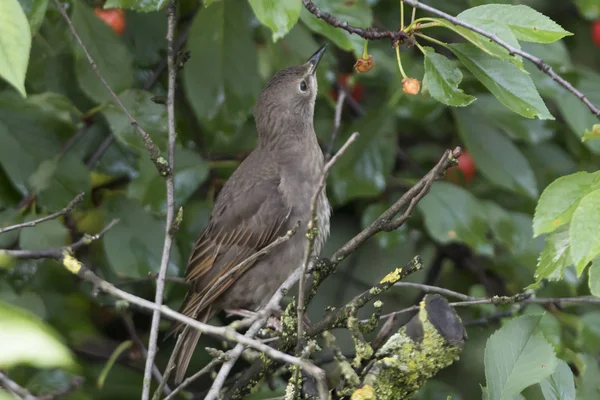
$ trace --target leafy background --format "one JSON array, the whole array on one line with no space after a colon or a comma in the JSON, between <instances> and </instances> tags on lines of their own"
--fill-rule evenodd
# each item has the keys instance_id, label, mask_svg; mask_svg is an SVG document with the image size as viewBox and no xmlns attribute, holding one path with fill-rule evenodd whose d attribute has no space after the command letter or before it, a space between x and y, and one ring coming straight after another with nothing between
<instances>
[{"instance_id":1,"label":"leafy background","mask_svg":"<svg viewBox=\"0 0 600 400\"><path fill-rule=\"evenodd\" d=\"M394 52L387 41L369 42L376 67L366 74L352 74L352 64L362 52L364 41L314 18L298 1L284 0L276 7L267 0L180 0L178 28L192 56L179 76L176 109L178 139L175 176L177 204L184 207L184 217L172 254L168 275L179 277L193 241L205 225L216 194L229 175L256 143L251 109L264 83L277 69L305 61L323 42L333 42L320 66L315 126L324 149L330 140L338 82L346 75L353 98L345 108L337 147L356 129L362 135L333 169L327 192L334 207L332 234L324 252L328 256L382 212L437 162L444 149L462 145L476 164L474 179L457 169L432 188L406 226L395 232L381 233L346 260L338 273L327 281L312 305L311 318L318 319L324 307L343 303L419 253L428 267L409 278L476 296L512 295L545 278L552 281L537 294L543 297L600 295L599 267L585 268L600 252L600 195L598 190L599 142L580 138L598 122L589 109L529 63L507 56L494 44L462 32L473 45L453 44L449 50L419 39L426 53L402 47L402 62L408 75L423 81L426 89L416 97L404 94ZM165 189L130 122L111 101L51 0L18 0L27 19L14 19L14 35L0 35L0 45L16 54L27 67L25 76L11 75L0 60L0 65L0 192L0 227L29 220L60 210L80 191L87 195L73 216L0 236L0 248L40 249L63 246L86 233L95 234L116 217L121 220L101 241L94 243L80 256L97 274L141 296L153 298L154 284L147 274L158 271L164 229ZM122 318L130 316L142 340L147 340L150 315L136 310L123 311L113 298L101 295L50 260L14 262L0 256L0 346L0 368L10 368L11 377L35 393L65 387L76 374L86 378L85 384L68 399L128 399L140 396L143 362L139 350L132 346L120 356L100 389L96 381L112 352L129 337ZM459 309L470 336L460 361L426 384L415 397L422 399L479 399L482 385L491 399L515 398L527 385L542 381L524 391L525 399L597 399L599 395L600 311L592 306L558 307L527 306L524 317L499 321L484 319L499 311L492 305ZM166 149L166 109L151 98L166 95L166 75L154 76L166 53L166 20L162 1L109 0L105 6L125 7L126 30L119 36L93 13L103 2L75 0L68 3L72 22L109 84L164 153ZM531 44L526 29L515 35L501 15L482 15L464 10L493 2L483 0L431 1L426 3L489 30L543 59L600 106L600 53L590 34L592 21L600 17L600 6L596 0L558 1L551 0L497 1L493 3L527 4L575 35L538 37ZM315 4L356 26L398 27L398 0L319 0ZM419 292L398 286L382 298L387 313L416 303ZM42 332L32 339L45 351L10 359L23 332ZM177 309L186 290L176 283L167 284L166 304ZM451 29L433 28L430 35L443 42L464 42ZM275 379L275 389L265 386L251 398L268 398L280 394L283 381ZM160 342L159 365L164 366L173 342ZM198 350L189 370L201 368L210 357ZM544 363L548 372L529 376L531 359ZM341 332L338 343L350 351L352 341ZM204 336L198 349L220 343ZM499 368L508 356L514 367L508 371ZM477 47L498 56L483 59ZM31 31L33 38L18 33L19 25ZM102 155L98 152L111 136L114 140ZM0 5L0 17L15 1ZM210 381L199 381L195 390L204 390ZM220 315L212 323L226 322Z\"/></svg>"}]
</instances>

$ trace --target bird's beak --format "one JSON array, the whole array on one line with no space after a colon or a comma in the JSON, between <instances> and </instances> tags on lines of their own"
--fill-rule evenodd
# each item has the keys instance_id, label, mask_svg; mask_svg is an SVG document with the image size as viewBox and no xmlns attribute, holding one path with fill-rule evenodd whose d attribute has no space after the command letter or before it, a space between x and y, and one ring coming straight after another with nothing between
<instances>
[{"instance_id":1,"label":"bird's beak","mask_svg":"<svg viewBox=\"0 0 600 400\"><path fill-rule=\"evenodd\" d=\"M327 44L326 44L322 46L306 61L310 64L310 73L314 75L316 71L318 64L322 57L327 47Z\"/></svg>"}]
</instances>

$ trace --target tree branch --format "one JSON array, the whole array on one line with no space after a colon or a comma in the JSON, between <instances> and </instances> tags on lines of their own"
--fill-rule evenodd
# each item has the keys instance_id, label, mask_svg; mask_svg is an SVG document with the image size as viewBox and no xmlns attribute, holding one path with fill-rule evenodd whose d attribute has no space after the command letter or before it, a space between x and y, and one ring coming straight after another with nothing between
<instances>
[{"instance_id":1,"label":"tree branch","mask_svg":"<svg viewBox=\"0 0 600 400\"><path fill-rule=\"evenodd\" d=\"M176 75L174 41L174 34L176 22L176 0L170 0L167 9L167 18L168 22L167 35L168 90L167 97L168 131L168 150L169 158L166 179L167 207L165 229L165 236L160 268L156 283L155 303L158 307L162 306L166 275L168 267L173 239L173 235L179 224L175 220L174 178L176 133L175 126L175 113L174 109L175 95ZM143 383L142 400L149 400L152 374L157 348L158 333L161 313L155 309L152 319Z\"/></svg>"},{"instance_id":2,"label":"tree branch","mask_svg":"<svg viewBox=\"0 0 600 400\"><path fill-rule=\"evenodd\" d=\"M310 209L310 219L308 225L306 234L307 238L305 250L304 259L302 266L302 274L300 275L297 310L297 327L298 343L300 343L303 336L303 316L305 308L305 288L306 276L310 262L310 259L313 254L314 243L319 233L318 230L319 228L317 210L317 203L320 195L325 186L329 171L338 159L355 140L359 136L359 132L354 132L340 149L324 166L319 184L311 200Z\"/></svg>"},{"instance_id":3,"label":"tree branch","mask_svg":"<svg viewBox=\"0 0 600 400\"><path fill-rule=\"evenodd\" d=\"M84 193L80 193L63 209L50 215L31 221L2 228L0 228L0 234L8 232L17 229L28 227L33 227L40 223L50 220L56 219L64 215L70 214L74 210L75 206L83 200Z\"/></svg>"},{"instance_id":4,"label":"tree branch","mask_svg":"<svg viewBox=\"0 0 600 400\"><path fill-rule=\"evenodd\" d=\"M302 0L304 7L317 18L322 19L330 25L334 27L340 28L352 34L355 34L366 39L372 40L379 39L389 39L393 41L405 39L408 37L404 31L383 31L372 27L364 29L353 26L346 21L341 20L330 14L322 11L310 0Z\"/></svg>"},{"instance_id":5,"label":"tree branch","mask_svg":"<svg viewBox=\"0 0 600 400\"><path fill-rule=\"evenodd\" d=\"M53 0L60 13L67 23L73 35L86 56L92 68L110 94L117 106L125 113L131 124L136 130L141 137L153 163L161 176L166 176L169 172L168 162L160 155L160 150L153 141L149 134L142 128L123 104L119 98L109 85L95 63L75 28L65 9L62 5L59 0Z\"/></svg>"}]
</instances>

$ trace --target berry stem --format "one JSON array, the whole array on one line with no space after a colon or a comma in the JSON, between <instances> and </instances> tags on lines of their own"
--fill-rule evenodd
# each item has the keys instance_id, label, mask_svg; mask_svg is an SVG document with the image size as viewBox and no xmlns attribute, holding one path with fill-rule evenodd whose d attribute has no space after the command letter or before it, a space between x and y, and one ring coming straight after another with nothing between
<instances>
[{"instance_id":1,"label":"berry stem","mask_svg":"<svg viewBox=\"0 0 600 400\"><path fill-rule=\"evenodd\" d=\"M403 69L403 67L401 61L399 45L398 43L396 47L395 46L397 62L399 67L399 69L403 78L408 78L408 77Z\"/></svg>"}]
</instances>

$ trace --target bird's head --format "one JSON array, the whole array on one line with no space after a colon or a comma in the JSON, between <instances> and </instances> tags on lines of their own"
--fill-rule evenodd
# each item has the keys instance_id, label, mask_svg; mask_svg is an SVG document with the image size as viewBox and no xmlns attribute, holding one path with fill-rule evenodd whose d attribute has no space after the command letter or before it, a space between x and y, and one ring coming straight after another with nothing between
<instances>
[{"instance_id":1,"label":"bird's head","mask_svg":"<svg viewBox=\"0 0 600 400\"><path fill-rule=\"evenodd\" d=\"M270 80L259 96L254 112L259 138L285 133L296 134L301 134L312 131L315 101L317 92L317 81L316 72L318 64L324 53L326 45L320 48L303 64L287 68L276 73Z\"/></svg>"}]
</instances>

